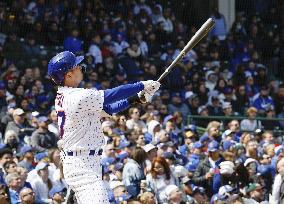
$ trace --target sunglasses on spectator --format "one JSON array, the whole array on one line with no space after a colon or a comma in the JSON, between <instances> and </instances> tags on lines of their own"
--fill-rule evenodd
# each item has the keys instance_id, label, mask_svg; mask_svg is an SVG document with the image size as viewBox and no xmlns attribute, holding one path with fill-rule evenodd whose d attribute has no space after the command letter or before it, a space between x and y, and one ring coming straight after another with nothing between
<instances>
[{"instance_id":1,"label":"sunglasses on spectator","mask_svg":"<svg viewBox=\"0 0 284 204\"><path fill-rule=\"evenodd\" d=\"M28 193L23 195L23 197L25 197L29 195L32 195L30 196L34 195L34 192L30 192Z\"/></svg>"}]
</instances>

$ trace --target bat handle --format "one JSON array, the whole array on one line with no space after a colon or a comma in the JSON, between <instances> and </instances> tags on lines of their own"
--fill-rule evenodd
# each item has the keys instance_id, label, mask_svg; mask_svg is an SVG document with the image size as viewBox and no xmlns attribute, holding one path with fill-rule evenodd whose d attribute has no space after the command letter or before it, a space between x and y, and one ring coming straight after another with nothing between
<instances>
[{"instance_id":1,"label":"bat handle","mask_svg":"<svg viewBox=\"0 0 284 204\"><path fill-rule=\"evenodd\" d=\"M145 96L145 92L144 89L141 93L141 94L139 98L142 104L143 103L147 103Z\"/></svg>"}]
</instances>

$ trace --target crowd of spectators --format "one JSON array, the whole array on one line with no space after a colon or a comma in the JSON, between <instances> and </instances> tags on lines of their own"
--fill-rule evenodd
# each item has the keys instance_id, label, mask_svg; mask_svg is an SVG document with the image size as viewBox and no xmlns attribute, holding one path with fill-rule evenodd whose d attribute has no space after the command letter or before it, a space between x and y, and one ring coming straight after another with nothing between
<instances>
[{"instance_id":1,"label":"crowd of spectators","mask_svg":"<svg viewBox=\"0 0 284 204\"><path fill-rule=\"evenodd\" d=\"M108 118L102 118L102 126L106 139L106 143L102 157L103 178L107 186L111 203L218 203L284 203L284 145L281 137L271 130L284 128L284 122L266 120L262 121L256 120L256 116L271 118L284 118L283 50L284 4L279 1L254 1L249 7L237 0L236 20L228 30L224 16L214 9L211 16L217 23L210 34L188 53L163 82L161 89L150 104L140 105ZM63 50L68 50L85 56L84 66L88 69L81 86L87 88L106 89L123 84L157 78L177 55L196 31L200 25L185 24L178 12L188 1L104 0L85 1L81 0L19 0L0 2L0 153L0 203L24 204L41 203L77 203L65 183L60 168L60 158L56 143L58 138L57 116L53 106L56 92L56 88L47 75L47 62L54 54ZM242 120L231 120L212 121L209 116L248 116ZM188 115L198 115L204 118L188 121ZM199 126L206 128L204 134L197 131Z\"/></svg>"}]
</instances>

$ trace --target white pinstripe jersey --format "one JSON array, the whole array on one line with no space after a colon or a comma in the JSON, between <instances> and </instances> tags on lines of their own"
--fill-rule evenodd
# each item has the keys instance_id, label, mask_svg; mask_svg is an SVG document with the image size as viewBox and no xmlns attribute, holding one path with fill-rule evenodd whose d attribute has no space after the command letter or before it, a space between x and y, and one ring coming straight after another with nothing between
<instances>
[{"instance_id":1,"label":"white pinstripe jersey","mask_svg":"<svg viewBox=\"0 0 284 204\"><path fill-rule=\"evenodd\" d=\"M95 149L102 146L105 142L104 137L101 126L100 117L103 108L104 96L104 92L93 89L89 89L66 87L59 87L56 98L55 103L55 109L57 113L59 130L61 139L58 145L61 148L66 151L85 150L91 149Z\"/></svg>"}]
</instances>

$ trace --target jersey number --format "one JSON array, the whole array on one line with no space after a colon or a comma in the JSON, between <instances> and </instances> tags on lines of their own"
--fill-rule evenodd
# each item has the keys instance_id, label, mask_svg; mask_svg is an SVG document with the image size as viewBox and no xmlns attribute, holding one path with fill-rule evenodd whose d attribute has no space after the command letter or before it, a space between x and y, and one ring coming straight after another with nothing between
<instances>
[{"instance_id":1,"label":"jersey number","mask_svg":"<svg viewBox=\"0 0 284 204\"><path fill-rule=\"evenodd\" d=\"M57 113L59 128L59 135L62 140L64 133L65 117L65 112L63 111L58 111Z\"/></svg>"}]
</instances>

